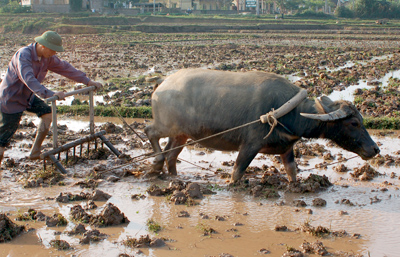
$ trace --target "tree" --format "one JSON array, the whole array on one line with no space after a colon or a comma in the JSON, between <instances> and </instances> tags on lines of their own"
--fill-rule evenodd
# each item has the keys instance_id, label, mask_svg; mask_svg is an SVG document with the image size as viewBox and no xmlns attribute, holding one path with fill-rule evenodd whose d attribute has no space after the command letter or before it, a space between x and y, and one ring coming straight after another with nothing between
<instances>
[{"instance_id":1,"label":"tree","mask_svg":"<svg viewBox=\"0 0 400 257\"><path fill-rule=\"evenodd\" d=\"M0 7L2 7L6 6L9 2L9 0L0 0Z\"/></svg>"},{"instance_id":2,"label":"tree","mask_svg":"<svg viewBox=\"0 0 400 257\"><path fill-rule=\"evenodd\" d=\"M71 9L73 12L77 12L82 10L82 0L70 0L70 3L69 1Z\"/></svg>"},{"instance_id":3,"label":"tree","mask_svg":"<svg viewBox=\"0 0 400 257\"><path fill-rule=\"evenodd\" d=\"M377 1L375 0L358 0L357 5L356 3L355 13L357 17L364 18L371 18L375 16L374 13L377 7Z\"/></svg>"},{"instance_id":4,"label":"tree","mask_svg":"<svg viewBox=\"0 0 400 257\"><path fill-rule=\"evenodd\" d=\"M285 12L286 14L287 10L296 10L300 8L298 7L306 2L303 0L279 0L276 2L280 10L281 15L282 13L282 19Z\"/></svg>"},{"instance_id":5,"label":"tree","mask_svg":"<svg viewBox=\"0 0 400 257\"><path fill-rule=\"evenodd\" d=\"M337 7L335 11L335 15L338 17L347 18L353 18L354 16L354 12L346 7L344 6L339 6L341 7Z\"/></svg>"}]
</instances>

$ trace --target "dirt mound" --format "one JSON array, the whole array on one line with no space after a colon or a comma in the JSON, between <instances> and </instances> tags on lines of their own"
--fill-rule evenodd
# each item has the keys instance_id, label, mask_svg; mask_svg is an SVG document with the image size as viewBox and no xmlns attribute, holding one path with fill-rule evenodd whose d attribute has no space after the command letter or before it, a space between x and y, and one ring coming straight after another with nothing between
<instances>
[{"instance_id":1,"label":"dirt mound","mask_svg":"<svg viewBox=\"0 0 400 257\"><path fill-rule=\"evenodd\" d=\"M247 192L255 197L271 198L280 197L279 190L287 192L296 193L306 193L317 192L328 189L332 184L326 176L322 176L311 174L308 178L295 182L289 183L285 175L281 174L277 171L267 170L261 179L245 180L240 181L239 184L231 185L228 188L228 190L233 191L243 191Z\"/></svg>"},{"instance_id":2,"label":"dirt mound","mask_svg":"<svg viewBox=\"0 0 400 257\"><path fill-rule=\"evenodd\" d=\"M61 193L57 196L55 200L62 203L67 203L71 201L80 201L84 200L101 201L107 201L112 196L100 190L97 190L92 193L86 192L82 192L78 194L66 193Z\"/></svg>"},{"instance_id":3,"label":"dirt mound","mask_svg":"<svg viewBox=\"0 0 400 257\"><path fill-rule=\"evenodd\" d=\"M58 250L67 250L72 248L68 242L64 240L51 240L50 243L50 245Z\"/></svg>"},{"instance_id":4,"label":"dirt mound","mask_svg":"<svg viewBox=\"0 0 400 257\"><path fill-rule=\"evenodd\" d=\"M367 163L366 163L362 166L354 169L354 173L350 173L352 177L360 179L362 181L367 181L371 180L381 174L378 172Z\"/></svg>"},{"instance_id":5,"label":"dirt mound","mask_svg":"<svg viewBox=\"0 0 400 257\"><path fill-rule=\"evenodd\" d=\"M72 219L83 223L87 223L99 227L103 227L117 225L124 223L128 223L129 221L127 217L115 206L111 203L108 203L104 208L100 214L94 215L87 213L81 205L76 205L70 208L70 214Z\"/></svg>"},{"instance_id":6,"label":"dirt mound","mask_svg":"<svg viewBox=\"0 0 400 257\"><path fill-rule=\"evenodd\" d=\"M27 188L46 187L57 184L65 178L57 171L53 168L45 170L42 170L44 169L34 171L34 172L29 174L29 177L21 181L25 181L24 183L24 187Z\"/></svg>"},{"instance_id":7,"label":"dirt mound","mask_svg":"<svg viewBox=\"0 0 400 257\"><path fill-rule=\"evenodd\" d=\"M18 215L16 219L16 220L21 221L29 221L33 220L40 221L45 221L46 215L41 212L37 212L36 210L32 209L28 209L28 211L24 213Z\"/></svg>"},{"instance_id":8,"label":"dirt mound","mask_svg":"<svg viewBox=\"0 0 400 257\"><path fill-rule=\"evenodd\" d=\"M117 225L124 223L129 223L129 221L127 217L115 206L112 203L108 203L101 213L93 218L90 223L96 226L101 227Z\"/></svg>"},{"instance_id":9,"label":"dirt mound","mask_svg":"<svg viewBox=\"0 0 400 257\"><path fill-rule=\"evenodd\" d=\"M204 194L211 194L215 193L197 183L188 182L184 182L179 180L175 180L170 182L169 186L165 188L161 188L157 185L154 184L149 187L146 191L149 195L154 196L169 196L170 201L178 205L183 204L191 205L195 204L194 199L202 199Z\"/></svg>"},{"instance_id":10,"label":"dirt mound","mask_svg":"<svg viewBox=\"0 0 400 257\"><path fill-rule=\"evenodd\" d=\"M48 217L47 215L45 221L47 226L49 227L62 226L66 226L68 223L67 219L61 214L60 213L56 213L52 215L54 216Z\"/></svg>"},{"instance_id":11,"label":"dirt mound","mask_svg":"<svg viewBox=\"0 0 400 257\"><path fill-rule=\"evenodd\" d=\"M292 183L289 184L287 190L288 192L297 193L305 193L318 192L326 189L332 185L327 176L323 175L324 176L320 176L315 174L310 174L308 178L305 179L298 182Z\"/></svg>"},{"instance_id":12,"label":"dirt mound","mask_svg":"<svg viewBox=\"0 0 400 257\"><path fill-rule=\"evenodd\" d=\"M24 228L26 227L17 225L10 220L5 214L1 213L0 214L0 243L7 242L5 241L10 241L21 233L26 229Z\"/></svg>"},{"instance_id":13,"label":"dirt mound","mask_svg":"<svg viewBox=\"0 0 400 257\"><path fill-rule=\"evenodd\" d=\"M109 236L107 235L102 233L98 230L94 229L96 230L90 230L85 232L83 235L82 239L80 240L80 244L88 244L91 242L97 242L105 239Z\"/></svg>"},{"instance_id":14,"label":"dirt mound","mask_svg":"<svg viewBox=\"0 0 400 257\"><path fill-rule=\"evenodd\" d=\"M133 238L128 238L121 243L124 245L133 248L153 247L161 247L165 245L165 242L161 239L157 238L153 238L151 239L149 235L141 235L139 239Z\"/></svg>"}]
</instances>

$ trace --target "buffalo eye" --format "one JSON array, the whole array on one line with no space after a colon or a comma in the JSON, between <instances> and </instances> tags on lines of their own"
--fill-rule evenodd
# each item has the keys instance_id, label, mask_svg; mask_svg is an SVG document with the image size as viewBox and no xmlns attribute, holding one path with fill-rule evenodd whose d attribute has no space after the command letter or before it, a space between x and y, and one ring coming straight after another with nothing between
<instances>
[{"instance_id":1,"label":"buffalo eye","mask_svg":"<svg viewBox=\"0 0 400 257\"><path fill-rule=\"evenodd\" d=\"M353 127L359 127L359 122L355 121L352 121L351 124Z\"/></svg>"}]
</instances>

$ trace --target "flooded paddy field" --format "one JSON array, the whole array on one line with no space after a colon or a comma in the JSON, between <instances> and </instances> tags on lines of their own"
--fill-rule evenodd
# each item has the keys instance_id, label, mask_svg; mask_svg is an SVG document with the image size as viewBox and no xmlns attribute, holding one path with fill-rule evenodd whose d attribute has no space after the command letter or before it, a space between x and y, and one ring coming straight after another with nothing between
<instances>
[{"instance_id":1,"label":"flooded paddy field","mask_svg":"<svg viewBox=\"0 0 400 257\"><path fill-rule=\"evenodd\" d=\"M27 159L34 136L37 119L26 115L25 120L16 134L2 164L0 187L1 228L12 223L25 228L23 232L0 245L0 256L254 256L316 256L326 254L333 256L396 256L400 250L399 149L400 138L397 131L379 130L369 131L374 141L378 143L382 153L371 160L365 161L327 141L319 140L302 140L296 147L299 184L289 186L282 164L277 156L260 154L251 163L241 184L233 186L229 184L229 177L237 153L215 151L196 145L185 148L179 157L178 176L172 177L165 175L154 177L145 175L151 168L152 159L137 160L132 158L152 151L148 142L143 142L116 118L96 117L96 131L107 130L106 136L127 158L117 158L105 148L92 149L89 155L83 145L83 156L72 157L72 149L69 153L69 164L64 164L69 174L60 176L52 172L42 174L43 163ZM60 56L105 85L104 91L99 93L98 104L118 103L138 107L149 98L152 88L147 88L142 77L156 75L164 77L182 68L197 67L243 72L257 70L279 73L308 91L310 98L327 94L334 100L345 99L353 102L365 117L399 117L399 44L394 35L382 30L374 34L350 33L277 32L253 33L248 32L211 34L204 33L164 34L131 33L95 35L65 35L66 52ZM75 140L88 134L87 119L66 116L59 118L59 134L62 143ZM1 48L0 71L5 71L12 54L22 45L32 42L31 35L15 36L3 33ZM50 72L45 84L58 89L71 90L77 85ZM126 120L143 136L143 127L152 120ZM44 145L47 150L52 148L50 134Z\"/></svg>"},{"instance_id":2,"label":"flooded paddy field","mask_svg":"<svg viewBox=\"0 0 400 257\"><path fill-rule=\"evenodd\" d=\"M399 198L398 145L400 141L398 132L370 131L374 140L381 146L381 156L367 162L358 157L345 161L355 155L321 140L305 141L302 148L306 147L311 152L295 159L299 166L298 178L306 179L312 174L327 178L333 185L312 186L308 189L296 192L286 186L285 174L279 177L282 181L272 194L266 189L257 193L256 181L268 174L272 168L284 173L283 167L275 156L259 154L251 164L241 185L229 186L228 182L232 164L238 153L214 151L197 146L185 148L180 156L177 177L145 177L146 172L150 169L151 159L138 162L124 162L108 152L108 157L96 159L82 158L76 165L67 165L68 174L52 185L29 175L37 172L43 163L29 161L24 156L28 154L30 148L17 140L14 147L7 152L0 184L1 209L14 223L26 226L26 231L10 242L3 243L0 252L0 256L99 256L118 256L123 253L129 256L261 256L268 252L270 256L282 256L291 247L301 251L301 244L322 242L324 249L333 256L395 256L399 250ZM100 226L74 218L72 209L78 205L85 208L92 204L98 208L86 209L87 213L94 216L105 210L110 203L117 207L129 221L113 226ZM121 133L110 133L106 136L124 153L133 157L150 151L149 145L140 142L136 136L126 135L118 119L113 119L114 126L108 125ZM168 193L154 193L154 185L165 190L178 184L184 188L190 184L198 185L200 192L188 201L179 202L175 199L173 190ZM67 225L49 226L47 221L39 221L32 218L16 221L23 216L31 209L50 217L59 212L67 221ZM83 243L84 234L68 234L81 222L87 230L97 230L106 235L87 244ZM163 240L159 245L128 246L125 241L132 238L139 239L148 235ZM71 195L94 194L98 189L111 197L91 202L90 198L74 200ZM65 240L71 248L66 250L58 250L50 245L53 240ZM304 226L327 228L325 233L318 234L313 230L304 230ZM84 121L71 121L71 126L76 129L85 127ZM369 165L368 178L358 173L365 165ZM158 232L153 231L148 221L153 221L161 227ZM145 120L127 120L132 124L146 124ZM68 130L67 134L71 137L80 132ZM98 126L108 126L99 119ZM66 201L59 196L70 194ZM309 251L306 256L318 256ZM386 156L386 162L379 160L382 156Z\"/></svg>"}]
</instances>

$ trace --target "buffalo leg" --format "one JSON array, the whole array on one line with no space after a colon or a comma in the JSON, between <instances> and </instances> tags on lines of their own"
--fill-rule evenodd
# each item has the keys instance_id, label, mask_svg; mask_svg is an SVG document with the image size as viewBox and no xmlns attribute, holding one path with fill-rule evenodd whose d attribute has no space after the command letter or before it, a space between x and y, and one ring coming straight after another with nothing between
<instances>
[{"instance_id":1,"label":"buffalo leg","mask_svg":"<svg viewBox=\"0 0 400 257\"><path fill-rule=\"evenodd\" d=\"M162 152L159 142L160 137L155 134L157 133L154 133L154 129L152 125L148 125L144 130L152 146L154 153L160 153ZM159 154L154 158L153 163L153 169L156 170L162 170L164 163L165 158L164 154Z\"/></svg>"},{"instance_id":2,"label":"buffalo leg","mask_svg":"<svg viewBox=\"0 0 400 257\"><path fill-rule=\"evenodd\" d=\"M231 182L234 183L238 182L243 176L245 172L245 171L255 157L259 151L259 148L256 149L254 146L250 146L246 147L246 146L240 148L239 153L234 166L233 168L233 172L231 178Z\"/></svg>"},{"instance_id":3,"label":"buffalo leg","mask_svg":"<svg viewBox=\"0 0 400 257\"><path fill-rule=\"evenodd\" d=\"M178 136L173 138L169 138L170 149L172 149L178 147L180 148L178 148L170 151L171 152L166 153L166 160L168 171L170 175L177 175L177 173L176 164L178 155L180 154L183 148L184 147L179 147L185 144L188 138L185 136Z\"/></svg>"},{"instance_id":4,"label":"buffalo leg","mask_svg":"<svg viewBox=\"0 0 400 257\"><path fill-rule=\"evenodd\" d=\"M286 172L288 176L289 182L295 182L296 180L296 165L294 157L293 148L291 148L285 153L280 155L281 158Z\"/></svg>"}]
</instances>

